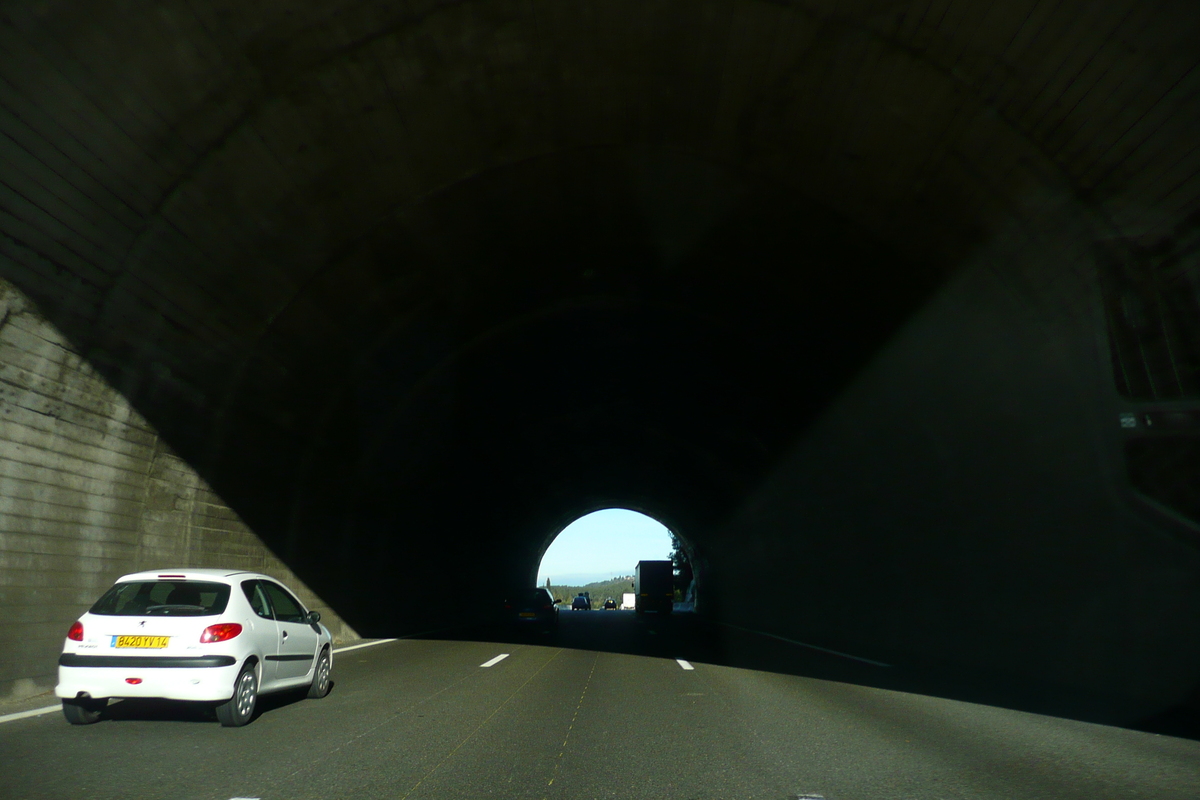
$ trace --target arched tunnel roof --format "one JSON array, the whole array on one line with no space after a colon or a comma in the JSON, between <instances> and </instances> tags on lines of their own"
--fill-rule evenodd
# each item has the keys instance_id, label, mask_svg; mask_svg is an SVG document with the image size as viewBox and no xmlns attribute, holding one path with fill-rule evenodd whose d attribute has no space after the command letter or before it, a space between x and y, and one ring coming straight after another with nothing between
<instances>
[{"instance_id":1,"label":"arched tunnel roof","mask_svg":"<svg viewBox=\"0 0 1200 800\"><path fill-rule=\"evenodd\" d=\"M976 264L1005 277L978 284L1019 317L1058 303L1051 317L1084 322L1094 338L1097 302L1075 283L1096 259L1124 262L1142 252L1175 252L1194 239L1198 216L1199 30L1195 3L856 3L663 0L659 2L162 2L135 14L124 4L78 1L7 4L2 24L6 273L290 564L366 634L404 628L416 612L388 605L388 576L400 573L432 590L450 573L529 581L547 537L584 511L615 504L651 511L713 560L731 547L721 533L777 475L780 463L897 336ZM961 406L956 368L928 357L891 378ZM973 366L1003 382L1013 363L983 358Z\"/></svg>"}]
</instances>

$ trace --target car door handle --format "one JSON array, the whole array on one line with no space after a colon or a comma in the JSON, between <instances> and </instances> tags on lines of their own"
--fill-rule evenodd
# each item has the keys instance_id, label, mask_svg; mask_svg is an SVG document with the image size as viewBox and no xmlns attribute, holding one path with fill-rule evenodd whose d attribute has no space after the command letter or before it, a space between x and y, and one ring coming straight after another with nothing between
<instances>
[{"instance_id":1,"label":"car door handle","mask_svg":"<svg viewBox=\"0 0 1200 800\"><path fill-rule=\"evenodd\" d=\"M285 643L288 637L288 633L286 631L282 631L282 639Z\"/></svg>"}]
</instances>

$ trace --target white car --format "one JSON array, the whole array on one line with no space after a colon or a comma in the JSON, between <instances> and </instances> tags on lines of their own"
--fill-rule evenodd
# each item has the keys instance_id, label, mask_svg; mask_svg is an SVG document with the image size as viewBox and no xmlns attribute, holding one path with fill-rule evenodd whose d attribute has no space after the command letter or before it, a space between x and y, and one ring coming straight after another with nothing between
<instances>
[{"instance_id":1,"label":"white car","mask_svg":"<svg viewBox=\"0 0 1200 800\"><path fill-rule=\"evenodd\" d=\"M317 611L308 612L292 592L270 576L250 572L214 569L183 569L140 572L123 576L69 629L60 660L55 695L62 699L63 714L72 725L96 722L109 698L154 698L215 703L216 716L225 727L243 726L252 719L258 694L307 686L309 698L323 698L331 688L332 640Z\"/></svg>"}]
</instances>

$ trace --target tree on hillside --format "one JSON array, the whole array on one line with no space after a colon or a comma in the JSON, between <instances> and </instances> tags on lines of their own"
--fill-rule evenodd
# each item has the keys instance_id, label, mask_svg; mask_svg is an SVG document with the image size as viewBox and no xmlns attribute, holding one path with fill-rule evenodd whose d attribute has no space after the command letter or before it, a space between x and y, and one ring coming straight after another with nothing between
<instances>
[{"instance_id":1,"label":"tree on hillside","mask_svg":"<svg viewBox=\"0 0 1200 800\"><path fill-rule=\"evenodd\" d=\"M693 579L693 571L689 556L681 541L674 532L669 531L672 544L672 550L669 556L674 565L675 577L675 585L680 598L686 597L688 589Z\"/></svg>"},{"instance_id":2,"label":"tree on hillside","mask_svg":"<svg viewBox=\"0 0 1200 800\"><path fill-rule=\"evenodd\" d=\"M631 584L632 576L617 576L608 581L595 582L582 586L565 586L555 585L550 588L554 597L562 600L569 605L572 598L581 593L588 592L595 601L602 602L606 597L611 597L619 602L623 593L631 591Z\"/></svg>"}]
</instances>

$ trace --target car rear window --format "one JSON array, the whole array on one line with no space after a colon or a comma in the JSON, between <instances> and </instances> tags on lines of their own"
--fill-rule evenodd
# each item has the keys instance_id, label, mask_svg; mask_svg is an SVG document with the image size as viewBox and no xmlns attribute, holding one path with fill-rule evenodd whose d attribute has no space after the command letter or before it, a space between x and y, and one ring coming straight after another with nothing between
<instances>
[{"instance_id":1,"label":"car rear window","mask_svg":"<svg viewBox=\"0 0 1200 800\"><path fill-rule=\"evenodd\" d=\"M152 580L119 583L110 588L90 609L91 614L119 616L208 616L222 614L227 606L230 594L230 586L226 584L201 581L171 580Z\"/></svg>"},{"instance_id":2,"label":"car rear window","mask_svg":"<svg viewBox=\"0 0 1200 800\"><path fill-rule=\"evenodd\" d=\"M552 601L549 595L545 590L539 589L526 590L519 591L510 596L510 602L517 604L529 604L538 605Z\"/></svg>"}]
</instances>

